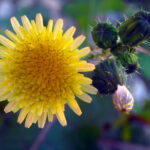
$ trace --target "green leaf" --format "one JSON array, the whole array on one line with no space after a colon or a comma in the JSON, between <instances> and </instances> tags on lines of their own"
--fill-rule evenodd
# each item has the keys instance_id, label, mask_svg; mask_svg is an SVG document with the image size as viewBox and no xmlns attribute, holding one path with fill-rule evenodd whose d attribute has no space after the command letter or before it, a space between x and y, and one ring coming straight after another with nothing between
<instances>
[{"instance_id":1,"label":"green leaf","mask_svg":"<svg viewBox=\"0 0 150 150\"><path fill-rule=\"evenodd\" d=\"M114 11L120 11L118 12L122 11L121 12L125 10L126 6L124 2L122 1L124 0L115 0L115 2L112 0L103 0L99 5L99 9L101 12Z\"/></svg>"}]
</instances>

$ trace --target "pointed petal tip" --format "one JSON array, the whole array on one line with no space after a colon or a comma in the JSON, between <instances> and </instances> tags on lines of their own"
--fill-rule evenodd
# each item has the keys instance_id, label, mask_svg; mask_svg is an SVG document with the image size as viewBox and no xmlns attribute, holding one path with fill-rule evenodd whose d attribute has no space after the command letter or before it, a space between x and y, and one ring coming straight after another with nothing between
<instances>
[{"instance_id":1,"label":"pointed petal tip","mask_svg":"<svg viewBox=\"0 0 150 150\"><path fill-rule=\"evenodd\" d=\"M16 20L16 17L14 16L10 18L11 21Z\"/></svg>"},{"instance_id":2,"label":"pointed petal tip","mask_svg":"<svg viewBox=\"0 0 150 150\"><path fill-rule=\"evenodd\" d=\"M38 127L40 128L44 128L45 124L45 122L38 122Z\"/></svg>"},{"instance_id":3,"label":"pointed petal tip","mask_svg":"<svg viewBox=\"0 0 150 150\"><path fill-rule=\"evenodd\" d=\"M36 16L36 23L38 28L41 33L42 31L44 26L43 23L43 18L41 14L42 13L37 13Z\"/></svg>"},{"instance_id":4,"label":"pointed petal tip","mask_svg":"<svg viewBox=\"0 0 150 150\"><path fill-rule=\"evenodd\" d=\"M6 109L4 109L5 114L6 113L8 113L10 112Z\"/></svg>"},{"instance_id":5,"label":"pointed petal tip","mask_svg":"<svg viewBox=\"0 0 150 150\"><path fill-rule=\"evenodd\" d=\"M63 25L63 19L60 18L56 21L53 32L54 34L54 40L56 38L58 33L59 33L60 30L61 32Z\"/></svg>"},{"instance_id":6,"label":"pointed petal tip","mask_svg":"<svg viewBox=\"0 0 150 150\"><path fill-rule=\"evenodd\" d=\"M76 114L79 116L83 115L82 114L82 112L79 108L79 110L76 110Z\"/></svg>"},{"instance_id":7,"label":"pointed petal tip","mask_svg":"<svg viewBox=\"0 0 150 150\"><path fill-rule=\"evenodd\" d=\"M92 98L90 99L89 99L85 102L90 103L92 102Z\"/></svg>"},{"instance_id":8,"label":"pointed petal tip","mask_svg":"<svg viewBox=\"0 0 150 150\"><path fill-rule=\"evenodd\" d=\"M71 27L64 33L63 37L65 38L72 37L74 34L76 30L77 29L73 26Z\"/></svg>"},{"instance_id":9,"label":"pointed petal tip","mask_svg":"<svg viewBox=\"0 0 150 150\"><path fill-rule=\"evenodd\" d=\"M33 122L33 114L31 113L30 112L27 116L25 123L25 127L28 128L30 128Z\"/></svg>"},{"instance_id":10,"label":"pointed petal tip","mask_svg":"<svg viewBox=\"0 0 150 150\"><path fill-rule=\"evenodd\" d=\"M74 98L72 100L71 97L68 101L68 104L69 106L74 112L75 113L79 116L83 113L82 112L77 102Z\"/></svg>"},{"instance_id":11,"label":"pointed petal tip","mask_svg":"<svg viewBox=\"0 0 150 150\"><path fill-rule=\"evenodd\" d=\"M15 106L16 102L10 102L12 103L8 103L4 110L5 113L8 113L13 110L14 106Z\"/></svg>"},{"instance_id":12,"label":"pointed petal tip","mask_svg":"<svg viewBox=\"0 0 150 150\"><path fill-rule=\"evenodd\" d=\"M79 47L84 41L86 37L87 36L81 35L77 37L74 41L72 45L71 49L75 49Z\"/></svg>"},{"instance_id":13,"label":"pointed petal tip","mask_svg":"<svg viewBox=\"0 0 150 150\"><path fill-rule=\"evenodd\" d=\"M91 85L87 85L83 84L82 87L83 91L84 91L90 94L96 95L98 91L95 87Z\"/></svg>"},{"instance_id":14,"label":"pointed petal tip","mask_svg":"<svg viewBox=\"0 0 150 150\"><path fill-rule=\"evenodd\" d=\"M70 29L74 31L76 30L76 27L75 26L71 26Z\"/></svg>"},{"instance_id":15,"label":"pointed petal tip","mask_svg":"<svg viewBox=\"0 0 150 150\"><path fill-rule=\"evenodd\" d=\"M31 126L31 124L25 124L25 128L30 128Z\"/></svg>"},{"instance_id":16,"label":"pointed petal tip","mask_svg":"<svg viewBox=\"0 0 150 150\"><path fill-rule=\"evenodd\" d=\"M41 18L42 14L41 13L37 13L36 16L39 17L40 16Z\"/></svg>"},{"instance_id":17,"label":"pointed petal tip","mask_svg":"<svg viewBox=\"0 0 150 150\"><path fill-rule=\"evenodd\" d=\"M18 118L17 121L20 125L23 121L22 119Z\"/></svg>"},{"instance_id":18,"label":"pointed petal tip","mask_svg":"<svg viewBox=\"0 0 150 150\"><path fill-rule=\"evenodd\" d=\"M66 126L67 124L66 118L65 117L64 112L61 111L60 113L59 110L56 114L57 118L59 122L62 126Z\"/></svg>"},{"instance_id":19,"label":"pointed petal tip","mask_svg":"<svg viewBox=\"0 0 150 150\"><path fill-rule=\"evenodd\" d=\"M91 51L90 47L85 47L81 49L78 54L79 57L83 57L89 54Z\"/></svg>"},{"instance_id":20,"label":"pointed petal tip","mask_svg":"<svg viewBox=\"0 0 150 150\"><path fill-rule=\"evenodd\" d=\"M44 129L44 125L40 124L38 124L38 127L42 129L43 127Z\"/></svg>"},{"instance_id":21,"label":"pointed petal tip","mask_svg":"<svg viewBox=\"0 0 150 150\"><path fill-rule=\"evenodd\" d=\"M84 93L80 94L82 95L77 95L78 98L87 103L91 103L92 101L92 99L88 94Z\"/></svg>"},{"instance_id":22,"label":"pointed petal tip","mask_svg":"<svg viewBox=\"0 0 150 150\"><path fill-rule=\"evenodd\" d=\"M12 48L12 50L15 46L15 44L13 42L1 35L0 36L0 41L5 47Z\"/></svg>"},{"instance_id":23,"label":"pointed petal tip","mask_svg":"<svg viewBox=\"0 0 150 150\"><path fill-rule=\"evenodd\" d=\"M77 70L80 72L87 72L95 70L95 65L90 63L87 63L86 65L82 67L78 67Z\"/></svg>"},{"instance_id":24,"label":"pointed petal tip","mask_svg":"<svg viewBox=\"0 0 150 150\"><path fill-rule=\"evenodd\" d=\"M67 126L67 122L65 121L61 121L61 123L60 123L63 127Z\"/></svg>"},{"instance_id":25,"label":"pointed petal tip","mask_svg":"<svg viewBox=\"0 0 150 150\"><path fill-rule=\"evenodd\" d=\"M64 19L60 18L57 20L64 21L62 20Z\"/></svg>"},{"instance_id":26,"label":"pointed petal tip","mask_svg":"<svg viewBox=\"0 0 150 150\"><path fill-rule=\"evenodd\" d=\"M47 117L47 113L45 112L43 112L38 121L38 126L39 128L43 128L45 125Z\"/></svg>"}]
</instances>

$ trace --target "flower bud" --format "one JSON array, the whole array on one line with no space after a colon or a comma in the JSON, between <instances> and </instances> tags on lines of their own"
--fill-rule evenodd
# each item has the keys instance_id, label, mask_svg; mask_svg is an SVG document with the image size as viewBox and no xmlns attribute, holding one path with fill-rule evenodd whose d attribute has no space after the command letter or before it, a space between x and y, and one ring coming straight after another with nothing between
<instances>
[{"instance_id":1,"label":"flower bud","mask_svg":"<svg viewBox=\"0 0 150 150\"><path fill-rule=\"evenodd\" d=\"M138 60L137 55L136 57L135 50L136 52L135 48L125 45L121 44L123 43L118 43L116 46L111 49L111 51L117 58L121 63L123 67L125 67L127 73L131 73L135 72L138 68L139 67Z\"/></svg>"},{"instance_id":2,"label":"flower bud","mask_svg":"<svg viewBox=\"0 0 150 150\"><path fill-rule=\"evenodd\" d=\"M139 65L138 63L138 59L135 53L126 52L121 54L117 57L117 58L125 68L127 73L130 74L128 73L133 73L134 72L138 69Z\"/></svg>"},{"instance_id":3,"label":"flower bud","mask_svg":"<svg viewBox=\"0 0 150 150\"><path fill-rule=\"evenodd\" d=\"M145 11L139 11L137 12L132 16L127 19L127 20L122 23L121 24L119 28L119 35L121 39L121 40L125 45L136 46L140 44L145 40L149 39L150 37L150 13L149 13Z\"/></svg>"},{"instance_id":4,"label":"flower bud","mask_svg":"<svg viewBox=\"0 0 150 150\"><path fill-rule=\"evenodd\" d=\"M116 91L113 96L113 102L116 109L121 112L128 113L132 110L134 102L134 99L132 95L126 87L125 85L118 85L118 87Z\"/></svg>"},{"instance_id":5,"label":"flower bud","mask_svg":"<svg viewBox=\"0 0 150 150\"><path fill-rule=\"evenodd\" d=\"M116 59L110 58L112 59L107 59L101 62L97 65L95 70L94 71L93 80L93 84L99 91L99 93L104 94L110 94L114 93L117 89L118 84L123 85L125 83L126 79L126 74L124 69L120 63L121 62L114 60Z\"/></svg>"},{"instance_id":6,"label":"flower bud","mask_svg":"<svg viewBox=\"0 0 150 150\"><path fill-rule=\"evenodd\" d=\"M105 49L110 48L116 45L117 41L117 39L118 35L117 30L112 24L104 22L100 22L102 23L98 23L93 29L92 32L92 36L94 41L98 47Z\"/></svg>"}]
</instances>

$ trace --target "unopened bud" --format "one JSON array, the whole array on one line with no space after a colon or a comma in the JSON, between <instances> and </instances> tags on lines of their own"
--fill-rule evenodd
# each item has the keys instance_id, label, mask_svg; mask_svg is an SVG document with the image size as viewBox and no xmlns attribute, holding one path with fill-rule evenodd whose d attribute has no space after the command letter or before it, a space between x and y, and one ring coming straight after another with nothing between
<instances>
[{"instance_id":1,"label":"unopened bud","mask_svg":"<svg viewBox=\"0 0 150 150\"><path fill-rule=\"evenodd\" d=\"M118 43L116 46L111 49L112 54L116 56L117 57L117 61L118 59L121 63L124 68L125 66L126 71L128 74L131 73L135 72L138 68L139 67L138 58L135 52L136 52L135 48L131 47L132 46L123 45L122 43Z\"/></svg>"},{"instance_id":2,"label":"unopened bud","mask_svg":"<svg viewBox=\"0 0 150 150\"><path fill-rule=\"evenodd\" d=\"M93 81L93 85L98 89L99 93L104 94L112 94L117 90L117 86L118 84L123 85L126 81L126 74L124 68L120 63L121 62L114 60L116 59L110 58L101 62L97 65L95 71L94 69Z\"/></svg>"},{"instance_id":3,"label":"unopened bud","mask_svg":"<svg viewBox=\"0 0 150 150\"><path fill-rule=\"evenodd\" d=\"M138 59L135 53L126 52L121 54L117 57L118 61L119 59L121 63L125 68L127 73L130 74L128 73L132 73L136 71L137 71L138 67L139 67L138 60Z\"/></svg>"},{"instance_id":4,"label":"unopened bud","mask_svg":"<svg viewBox=\"0 0 150 150\"><path fill-rule=\"evenodd\" d=\"M134 102L134 99L132 95L126 87L125 85L118 85L118 87L116 91L113 96L113 102L114 104L116 109L121 112L128 113L132 110Z\"/></svg>"},{"instance_id":5,"label":"unopened bud","mask_svg":"<svg viewBox=\"0 0 150 150\"><path fill-rule=\"evenodd\" d=\"M118 36L117 30L112 24L104 22L100 22L102 23L99 23L94 27L92 31L92 35L93 39L97 46L101 48L106 49L110 48L116 45Z\"/></svg>"},{"instance_id":6,"label":"unopened bud","mask_svg":"<svg viewBox=\"0 0 150 150\"><path fill-rule=\"evenodd\" d=\"M136 46L140 44L145 40L149 39L150 37L150 13L145 11L138 11L138 12L133 15L134 16L129 17L126 21L122 22L119 28L119 35L121 39L121 40L125 45Z\"/></svg>"}]
</instances>

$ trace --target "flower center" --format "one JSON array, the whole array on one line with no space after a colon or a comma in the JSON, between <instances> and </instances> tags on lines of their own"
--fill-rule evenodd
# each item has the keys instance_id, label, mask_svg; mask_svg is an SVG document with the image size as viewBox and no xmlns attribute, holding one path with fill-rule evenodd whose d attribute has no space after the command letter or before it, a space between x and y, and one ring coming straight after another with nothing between
<instances>
[{"instance_id":1,"label":"flower center","mask_svg":"<svg viewBox=\"0 0 150 150\"><path fill-rule=\"evenodd\" d=\"M30 48L26 50L20 52L16 50L14 57L17 57L11 60L14 62L10 64L14 66L9 67L11 68L10 78L11 82L14 87L14 92L17 92L18 95L22 93L23 91L27 95L31 96L36 99L40 97L43 99L48 99L44 97L51 97L51 99L58 97L58 98L64 96L64 91L69 92L65 90L69 89L75 79L74 80L73 75L74 73L78 73L69 66L71 58L70 60L69 51L64 53L64 51L58 47L56 48L52 46L42 45L37 44L37 46L32 49Z\"/></svg>"}]
</instances>

